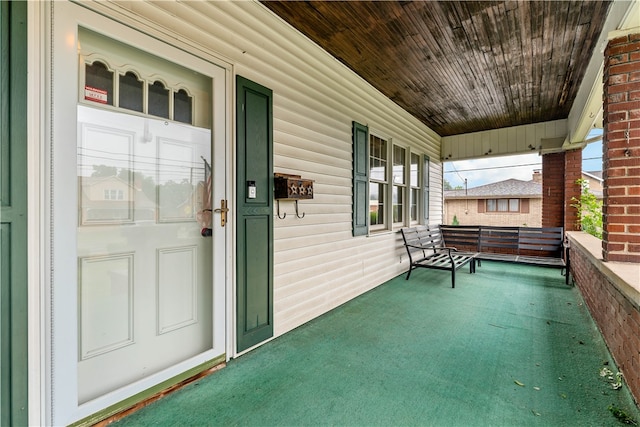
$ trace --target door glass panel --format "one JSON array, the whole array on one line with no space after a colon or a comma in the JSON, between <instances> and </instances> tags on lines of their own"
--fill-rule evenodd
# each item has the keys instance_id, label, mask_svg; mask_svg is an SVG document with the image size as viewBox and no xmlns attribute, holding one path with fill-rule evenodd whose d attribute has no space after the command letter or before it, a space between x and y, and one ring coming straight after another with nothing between
<instances>
[{"instance_id":1,"label":"door glass panel","mask_svg":"<svg viewBox=\"0 0 640 427\"><path fill-rule=\"evenodd\" d=\"M85 67L85 99L91 101L109 105L113 105L114 74L107 69L106 65L101 62L97 61L92 64L87 64Z\"/></svg>"},{"instance_id":2,"label":"door glass panel","mask_svg":"<svg viewBox=\"0 0 640 427\"><path fill-rule=\"evenodd\" d=\"M151 84L148 85L148 113L155 116L169 118L169 91L159 80Z\"/></svg>"},{"instance_id":3,"label":"door glass panel","mask_svg":"<svg viewBox=\"0 0 640 427\"><path fill-rule=\"evenodd\" d=\"M189 96L185 90L181 89L174 93L174 120L185 123L192 123L192 97Z\"/></svg>"},{"instance_id":4,"label":"door glass panel","mask_svg":"<svg viewBox=\"0 0 640 427\"><path fill-rule=\"evenodd\" d=\"M79 402L85 402L208 350L213 347L212 273L212 239L201 235L196 215L211 188L206 182L205 167L212 164L211 133L209 129L153 118L78 105L78 141L77 176L79 188L79 217L77 235L79 306L78 364Z\"/></svg>"},{"instance_id":5,"label":"door glass panel","mask_svg":"<svg viewBox=\"0 0 640 427\"><path fill-rule=\"evenodd\" d=\"M119 77L119 107L139 112L143 112L143 82L137 78L135 74L131 72L129 72Z\"/></svg>"}]
</instances>

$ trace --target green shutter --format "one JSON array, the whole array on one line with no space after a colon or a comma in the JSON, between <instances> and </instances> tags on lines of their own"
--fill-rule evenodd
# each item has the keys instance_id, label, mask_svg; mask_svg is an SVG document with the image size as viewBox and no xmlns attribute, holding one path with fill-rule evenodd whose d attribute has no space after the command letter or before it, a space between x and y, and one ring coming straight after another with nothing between
<instances>
[{"instance_id":1,"label":"green shutter","mask_svg":"<svg viewBox=\"0 0 640 427\"><path fill-rule=\"evenodd\" d=\"M26 2L0 2L0 425L28 425L27 322L27 171L27 128L26 124L27 110L27 9Z\"/></svg>"},{"instance_id":2,"label":"green shutter","mask_svg":"<svg viewBox=\"0 0 640 427\"><path fill-rule=\"evenodd\" d=\"M237 227L237 318L236 322L237 338L237 350L242 351L273 336L273 119L272 94L271 90L241 77L237 76L236 82L237 104L237 182L236 213ZM249 181L256 189L256 195L250 199L248 192Z\"/></svg>"},{"instance_id":3,"label":"green shutter","mask_svg":"<svg viewBox=\"0 0 640 427\"><path fill-rule=\"evenodd\" d=\"M368 232L368 216L369 212L368 193L369 186L368 184L369 174L368 170L369 154L368 155L369 148L368 127L353 121L352 133L353 145L353 218L352 222L353 236L366 235Z\"/></svg>"}]
</instances>

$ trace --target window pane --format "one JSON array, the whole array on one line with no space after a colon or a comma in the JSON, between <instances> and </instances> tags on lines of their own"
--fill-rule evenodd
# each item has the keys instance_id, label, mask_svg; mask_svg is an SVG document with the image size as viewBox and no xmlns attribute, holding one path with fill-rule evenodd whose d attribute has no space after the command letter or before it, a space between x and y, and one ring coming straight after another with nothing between
<instances>
[{"instance_id":1,"label":"window pane","mask_svg":"<svg viewBox=\"0 0 640 427\"><path fill-rule=\"evenodd\" d=\"M512 212L519 212L519 199L509 199L509 211Z\"/></svg>"},{"instance_id":2,"label":"window pane","mask_svg":"<svg viewBox=\"0 0 640 427\"><path fill-rule=\"evenodd\" d=\"M192 97L189 96L185 90L181 89L178 92L174 93L174 120L181 122L192 124Z\"/></svg>"},{"instance_id":3,"label":"window pane","mask_svg":"<svg viewBox=\"0 0 640 427\"><path fill-rule=\"evenodd\" d=\"M137 78L135 74L131 72L128 72L124 75L120 76L119 83L119 106L131 110L141 112L143 111L143 82Z\"/></svg>"},{"instance_id":4,"label":"window pane","mask_svg":"<svg viewBox=\"0 0 640 427\"><path fill-rule=\"evenodd\" d=\"M403 222L403 187L393 186L392 194L393 214L393 222L396 223Z\"/></svg>"},{"instance_id":5,"label":"window pane","mask_svg":"<svg viewBox=\"0 0 640 427\"><path fill-rule=\"evenodd\" d=\"M497 206L496 199L487 199L487 209L485 209L489 212L493 212L497 211Z\"/></svg>"},{"instance_id":6,"label":"window pane","mask_svg":"<svg viewBox=\"0 0 640 427\"><path fill-rule=\"evenodd\" d=\"M169 118L169 92L159 80L151 84L148 85L148 114L165 118Z\"/></svg>"},{"instance_id":7,"label":"window pane","mask_svg":"<svg viewBox=\"0 0 640 427\"><path fill-rule=\"evenodd\" d=\"M113 105L114 74L107 69L106 65L96 60L93 64L85 66L85 94L84 99L104 104Z\"/></svg>"},{"instance_id":8,"label":"window pane","mask_svg":"<svg viewBox=\"0 0 640 427\"><path fill-rule=\"evenodd\" d=\"M415 189L413 187L410 191L410 220L413 221L417 221L418 219L418 199L419 189Z\"/></svg>"},{"instance_id":9,"label":"window pane","mask_svg":"<svg viewBox=\"0 0 640 427\"><path fill-rule=\"evenodd\" d=\"M405 184L405 149L401 147L395 146L393 148L393 183L398 184Z\"/></svg>"},{"instance_id":10,"label":"window pane","mask_svg":"<svg viewBox=\"0 0 640 427\"><path fill-rule=\"evenodd\" d=\"M410 185L413 187L419 187L419 155L413 153L411 154L410 175Z\"/></svg>"},{"instance_id":11,"label":"window pane","mask_svg":"<svg viewBox=\"0 0 640 427\"><path fill-rule=\"evenodd\" d=\"M498 199L498 206L497 204L498 209L496 209L500 212L507 212L508 210L508 200L506 199Z\"/></svg>"},{"instance_id":12,"label":"window pane","mask_svg":"<svg viewBox=\"0 0 640 427\"><path fill-rule=\"evenodd\" d=\"M387 164L386 149L386 141L374 136L370 136L370 180L386 181L386 168Z\"/></svg>"},{"instance_id":13,"label":"window pane","mask_svg":"<svg viewBox=\"0 0 640 427\"><path fill-rule=\"evenodd\" d=\"M386 185L377 183L370 183L370 198L369 207L370 225L380 225L384 224L384 196Z\"/></svg>"}]
</instances>

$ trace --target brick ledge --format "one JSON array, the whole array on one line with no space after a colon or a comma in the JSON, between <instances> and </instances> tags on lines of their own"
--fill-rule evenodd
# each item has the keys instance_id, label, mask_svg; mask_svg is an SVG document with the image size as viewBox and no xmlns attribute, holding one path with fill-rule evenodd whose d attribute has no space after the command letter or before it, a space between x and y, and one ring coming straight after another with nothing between
<instances>
[{"instance_id":1,"label":"brick ledge","mask_svg":"<svg viewBox=\"0 0 640 427\"><path fill-rule=\"evenodd\" d=\"M636 309L640 309L640 264L636 263L610 262L604 262L602 255L602 240L595 237L584 232L572 231L568 231L567 234L570 244L571 250L577 250L583 253L602 274L607 277L612 284L625 296L633 303Z\"/></svg>"}]
</instances>

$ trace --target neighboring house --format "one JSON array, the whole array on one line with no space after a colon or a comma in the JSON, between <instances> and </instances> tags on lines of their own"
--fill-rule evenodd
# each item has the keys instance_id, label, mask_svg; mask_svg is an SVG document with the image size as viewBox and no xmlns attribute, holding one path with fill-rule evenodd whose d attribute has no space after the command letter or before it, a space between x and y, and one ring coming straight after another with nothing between
<instances>
[{"instance_id":1,"label":"neighboring house","mask_svg":"<svg viewBox=\"0 0 640 427\"><path fill-rule=\"evenodd\" d=\"M598 200L603 200L603 184L602 171L582 171L582 179L586 181L590 192L594 194Z\"/></svg>"},{"instance_id":2,"label":"neighboring house","mask_svg":"<svg viewBox=\"0 0 640 427\"><path fill-rule=\"evenodd\" d=\"M535 170L531 181L526 181L511 179L467 189L448 190L444 191L444 220L446 224L453 224L456 220L461 225L495 225L540 227L542 222L542 174ZM600 201L603 197L601 171L583 172L581 177L588 182L589 189Z\"/></svg>"},{"instance_id":3,"label":"neighboring house","mask_svg":"<svg viewBox=\"0 0 640 427\"><path fill-rule=\"evenodd\" d=\"M539 179L541 174L534 174L534 179L530 181L511 179L467 189L449 190L444 192L444 215L446 224L454 224L454 217L460 225L484 225L540 227L542 218L542 185Z\"/></svg>"}]
</instances>

